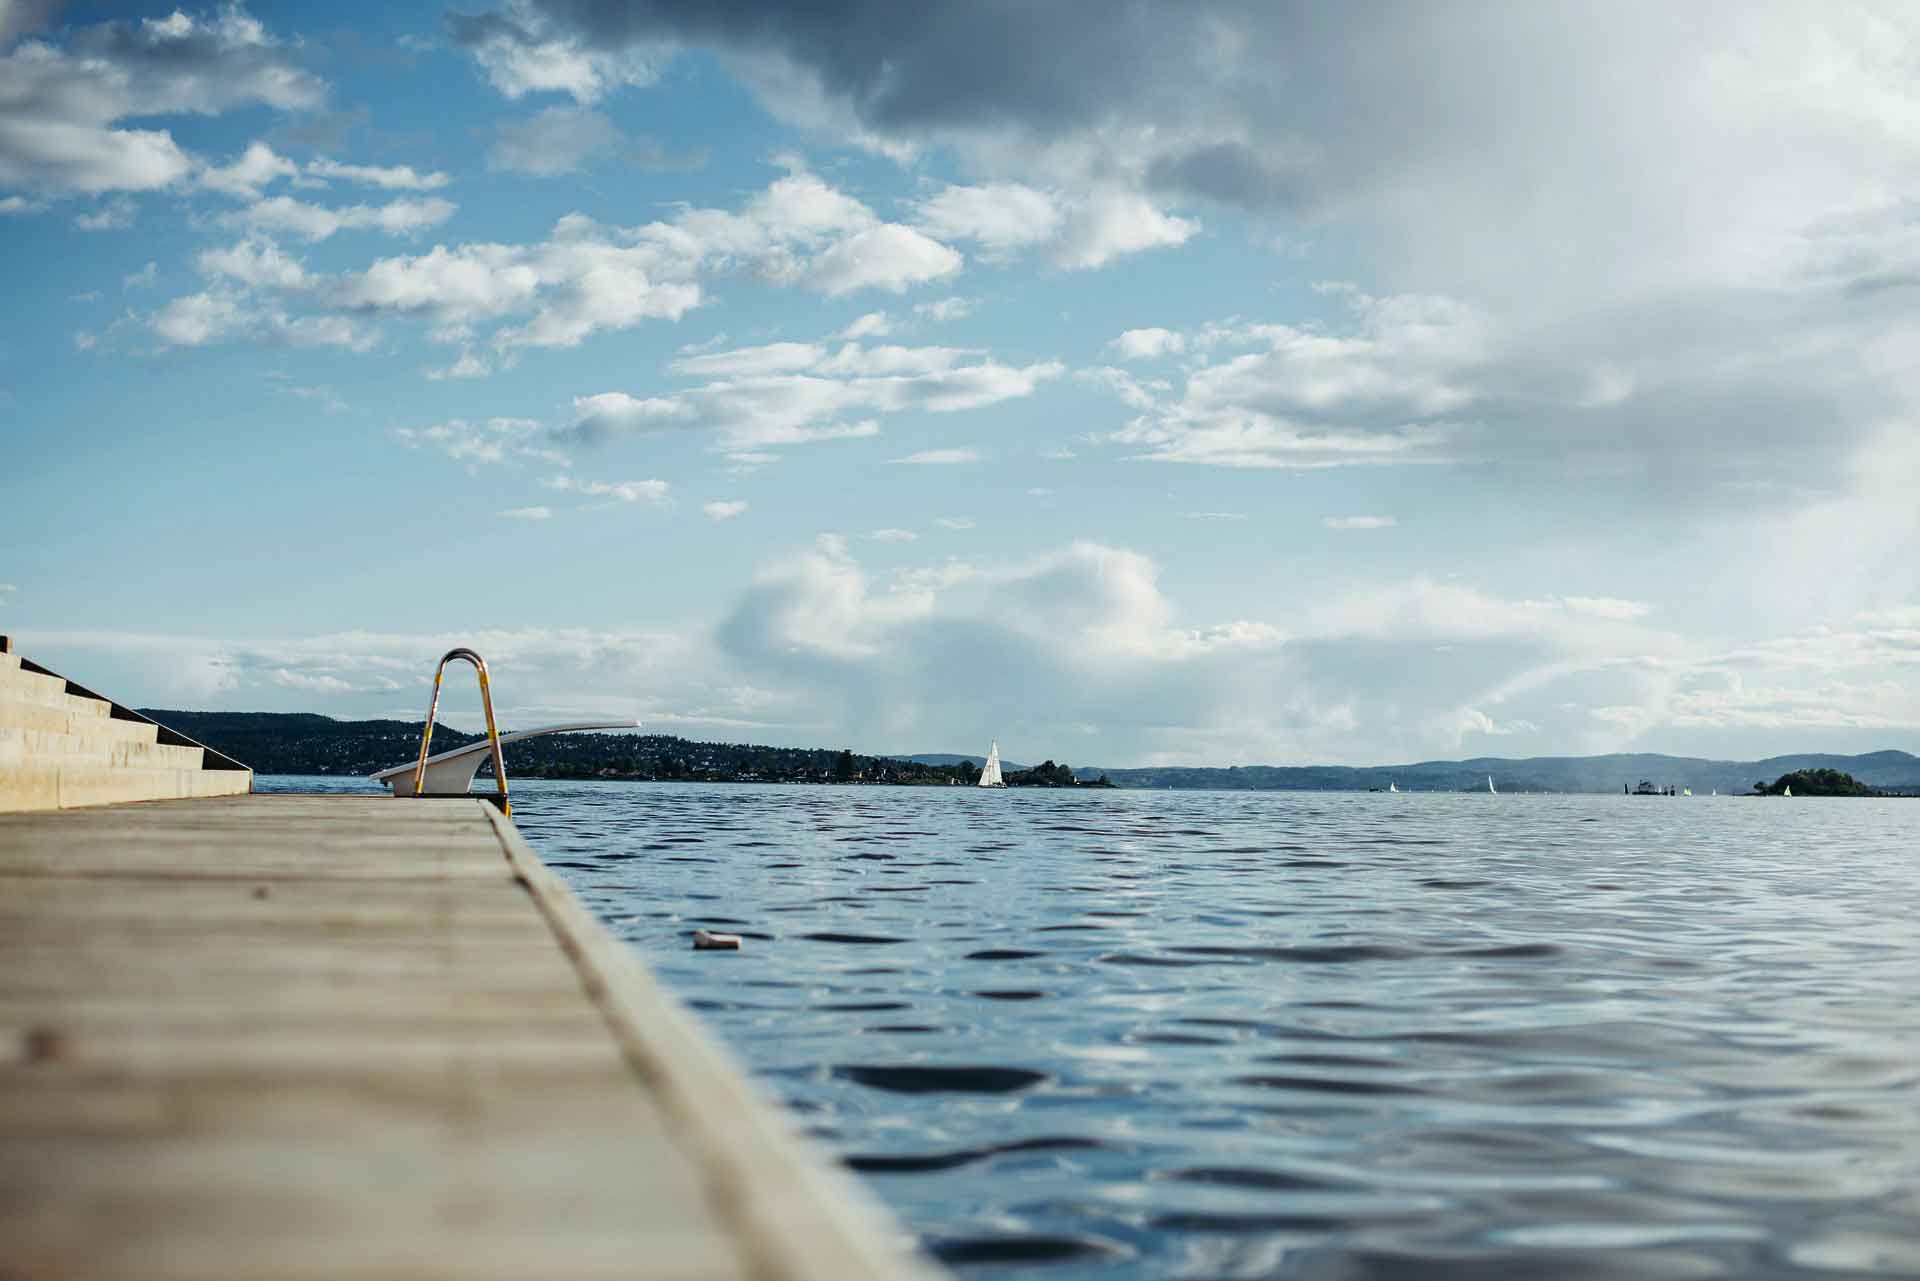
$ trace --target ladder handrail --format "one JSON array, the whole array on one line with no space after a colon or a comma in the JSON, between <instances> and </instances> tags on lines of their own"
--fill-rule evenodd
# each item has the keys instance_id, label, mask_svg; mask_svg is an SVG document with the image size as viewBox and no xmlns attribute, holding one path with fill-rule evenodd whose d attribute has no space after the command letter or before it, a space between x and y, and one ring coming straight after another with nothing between
<instances>
[{"instance_id":1,"label":"ladder handrail","mask_svg":"<svg viewBox=\"0 0 1920 1281\"><path fill-rule=\"evenodd\" d=\"M501 806L506 816L511 817L510 805L507 799L508 786L491 696L488 672L485 662L475 651L466 647L456 647L442 656L436 669L431 699L425 723L419 757L414 774L413 796L422 796L429 750L445 668L450 661L459 660L470 663L476 670L486 719L487 731Z\"/></svg>"}]
</instances>

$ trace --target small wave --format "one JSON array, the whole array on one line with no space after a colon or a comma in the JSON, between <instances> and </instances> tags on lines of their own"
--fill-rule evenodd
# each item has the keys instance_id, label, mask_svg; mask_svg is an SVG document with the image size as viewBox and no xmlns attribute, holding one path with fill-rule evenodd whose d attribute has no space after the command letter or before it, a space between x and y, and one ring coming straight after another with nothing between
<instances>
[{"instance_id":1,"label":"small wave","mask_svg":"<svg viewBox=\"0 0 1920 1281\"><path fill-rule=\"evenodd\" d=\"M1097 1140L1074 1137L1043 1137L1006 1143L923 1154L857 1154L846 1157L844 1162L852 1169L865 1173L914 1173L946 1170L1008 1154L1035 1152L1101 1149L1111 1150L1113 1145Z\"/></svg>"},{"instance_id":2,"label":"small wave","mask_svg":"<svg viewBox=\"0 0 1920 1281\"><path fill-rule=\"evenodd\" d=\"M1230 1083L1267 1089L1350 1095L1400 1096L1420 1095L1425 1092L1418 1088L1381 1081L1326 1078L1305 1076L1256 1074L1232 1077Z\"/></svg>"},{"instance_id":3,"label":"small wave","mask_svg":"<svg viewBox=\"0 0 1920 1281\"><path fill-rule=\"evenodd\" d=\"M986 961L1019 960L1044 956L1048 954L1041 951L1019 949L987 949L966 954L964 959Z\"/></svg>"},{"instance_id":4,"label":"small wave","mask_svg":"<svg viewBox=\"0 0 1920 1281\"><path fill-rule=\"evenodd\" d=\"M1059 1263L1096 1256L1119 1258L1130 1257L1133 1252L1121 1244L1100 1238L1035 1234L1003 1237L949 1238L925 1242L925 1249L938 1260L951 1265L1045 1263Z\"/></svg>"},{"instance_id":5,"label":"small wave","mask_svg":"<svg viewBox=\"0 0 1920 1281\"><path fill-rule=\"evenodd\" d=\"M800 935L805 940L832 943L870 945L892 945L911 941L901 937L833 932L816 932Z\"/></svg>"},{"instance_id":6,"label":"small wave","mask_svg":"<svg viewBox=\"0 0 1920 1281\"><path fill-rule=\"evenodd\" d=\"M992 1066L872 1065L837 1065L832 1070L833 1076L894 1093L966 1093L1003 1094L1027 1089L1049 1079L1046 1073L1026 1069Z\"/></svg>"}]
</instances>

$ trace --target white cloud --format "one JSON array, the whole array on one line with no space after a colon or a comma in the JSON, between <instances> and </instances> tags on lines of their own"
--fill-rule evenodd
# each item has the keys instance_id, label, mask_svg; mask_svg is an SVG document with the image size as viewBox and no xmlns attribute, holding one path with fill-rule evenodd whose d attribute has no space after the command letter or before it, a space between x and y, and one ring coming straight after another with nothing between
<instances>
[{"instance_id":1,"label":"white cloud","mask_svg":"<svg viewBox=\"0 0 1920 1281\"><path fill-rule=\"evenodd\" d=\"M1052 255L1056 265L1070 269L1096 269L1123 255L1182 245L1200 230L1199 222L1163 213L1149 198L1128 189L1099 186L1070 204L1060 240Z\"/></svg>"},{"instance_id":2,"label":"white cloud","mask_svg":"<svg viewBox=\"0 0 1920 1281\"><path fill-rule=\"evenodd\" d=\"M567 489L592 497L606 497L623 503L655 505L662 505L669 499L670 487L667 482L656 479L619 482L584 482L572 481L562 484L554 484L553 487Z\"/></svg>"},{"instance_id":3,"label":"white cloud","mask_svg":"<svg viewBox=\"0 0 1920 1281\"><path fill-rule=\"evenodd\" d=\"M763 346L697 355L676 360L668 367L675 373L695 377L731 377L785 374L808 370L819 364L825 355L824 349L816 344L783 342Z\"/></svg>"},{"instance_id":4,"label":"white cloud","mask_svg":"<svg viewBox=\"0 0 1920 1281\"><path fill-rule=\"evenodd\" d=\"M72 339L74 347L78 350L92 350L98 345L98 336L90 331L81 330L74 333Z\"/></svg>"},{"instance_id":5,"label":"white cloud","mask_svg":"<svg viewBox=\"0 0 1920 1281\"><path fill-rule=\"evenodd\" d=\"M738 500L727 500L725 501L713 501L703 504L702 511L709 518L716 521L723 521L735 518L747 511L749 503Z\"/></svg>"},{"instance_id":6,"label":"white cloud","mask_svg":"<svg viewBox=\"0 0 1920 1281\"><path fill-rule=\"evenodd\" d=\"M1442 461L1463 427L1461 420L1484 396L1476 378L1488 355L1487 326L1473 310L1451 299L1418 297L1373 298L1356 294L1341 300L1355 319L1355 333L1341 337L1315 327L1242 324L1210 327L1193 342L1204 349L1257 348L1189 371L1177 398L1166 383L1142 383L1120 370L1089 370L1142 415L1111 436L1115 442L1143 447L1143 458L1234 467L1320 468L1364 464Z\"/></svg>"},{"instance_id":7,"label":"white cloud","mask_svg":"<svg viewBox=\"0 0 1920 1281\"><path fill-rule=\"evenodd\" d=\"M954 349L844 346L831 353L814 344L783 343L680 358L670 367L677 373L715 379L702 387L642 398L619 391L576 398L574 422L564 436L592 439L675 430L710 430L720 432L722 448L732 452L878 434L879 425L870 415L911 411L958 412L1025 396L1062 371L1056 363L1013 368Z\"/></svg>"},{"instance_id":8,"label":"white cloud","mask_svg":"<svg viewBox=\"0 0 1920 1281\"><path fill-rule=\"evenodd\" d=\"M666 53L643 47L617 52L595 51L588 43L548 22L535 5L510 2L503 13L480 14L448 13L447 20L453 42L471 52L494 87L511 100L533 93L557 92L568 94L581 103L592 103L621 87L651 85L657 78Z\"/></svg>"},{"instance_id":9,"label":"white cloud","mask_svg":"<svg viewBox=\"0 0 1920 1281\"><path fill-rule=\"evenodd\" d=\"M507 509L496 513L501 517L510 519L534 521L544 521L552 518L553 512L549 507L541 505Z\"/></svg>"},{"instance_id":10,"label":"white cloud","mask_svg":"<svg viewBox=\"0 0 1920 1281\"><path fill-rule=\"evenodd\" d=\"M177 11L165 20L114 21L73 29L63 45L36 38L24 39L0 56L0 186L56 194L155 190L185 180L195 167L192 159L166 130L120 128L119 121L187 114L211 115L254 103L289 111L317 107L324 97L324 82L288 62L264 27L236 4L207 17Z\"/></svg>"},{"instance_id":11,"label":"white cloud","mask_svg":"<svg viewBox=\"0 0 1920 1281\"><path fill-rule=\"evenodd\" d=\"M552 106L525 120L503 121L496 126L494 139L488 150L488 167L540 176L551 176L579 171L593 154L605 151L620 143L621 135L609 119L596 111Z\"/></svg>"},{"instance_id":12,"label":"white cloud","mask_svg":"<svg viewBox=\"0 0 1920 1281\"><path fill-rule=\"evenodd\" d=\"M968 449L950 448L921 451L888 461L897 464L922 465L944 465L967 464L982 461L979 451Z\"/></svg>"},{"instance_id":13,"label":"white cloud","mask_svg":"<svg viewBox=\"0 0 1920 1281\"><path fill-rule=\"evenodd\" d=\"M45 206L18 195L10 195L0 199L0 215L17 216L40 211Z\"/></svg>"},{"instance_id":14,"label":"white cloud","mask_svg":"<svg viewBox=\"0 0 1920 1281\"><path fill-rule=\"evenodd\" d=\"M918 539L919 535L909 530L897 528L883 528L870 531L866 536L870 541L885 542L912 542Z\"/></svg>"},{"instance_id":15,"label":"white cloud","mask_svg":"<svg viewBox=\"0 0 1920 1281\"><path fill-rule=\"evenodd\" d=\"M955 296L931 302L915 304L914 310L916 314L938 323L962 319L977 309L977 301L968 298Z\"/></svg>"},{"instance_id":16,"label":"white cloud","mask_svg":"<svg viewBox=\"0 0 1920 1281\"><path fill-rule=\"evenodd\" d=\"M1226 511L1190 511L1182 513L1184 519L1214 521L1218 520L1237 521L1243 521L1248 518L1246 513Z\"/></svg>"},{"instance_id":17,"label":"white cloud","mask_svg":"<svg viewBox=\"0 0 1920 1281\"><path fill-rule=\"evenodd\" d=\"M338 180L376 187L385 190L437 190L449 184L451 179L447 173L439 171L421 173L409 165L389 166L365 165L339 162L326 157L319 157L309 162L305 169L305 174L325 180Z\"/></svg>"},{"instance_id":18,"label":"white cloud","mask_svg":"<svg viewBox=\"0 0 1920 1281\"><path fill-rule=\"evenodd\" d=\"M296 289L308 284L309 278L302 264L286 255L269 240L242 241L229 247L203 250L197 260L200 271L209 277L231 279L250 286L267 286L286 289Z\"/></svg>"},{"instance_id":19,"label":"white cloud","mask_svg":"<svg viewBox=\"0 0 1920 1281\"><path fill-rule=\"evenodd\" d=\"M123 276L123 289L142 288L152 287L157 281L158 262L150 259L144 267L133 273Z\"/></svg>"},{"instance_id":20,"label":"white cloud","mask_svg":"<svg viewBox=\"0 0 1920 1281\"><path fill-rule=\"evenodd\" d=\"M497 464L515 457L554 461L558 456L541 445L541 426L536 420L508 417L495 417L481 422L453 419L421 428L399 428L394 431L395 438L411 447L436 449L453 459L475 464ZM571 488L570 481L555 488Z\"/></svg>"},{"instance_id":21,"label":"white cloud","mask_svg":"<svg viewBox=\"0 0 1920 1281\"><path fill-rule=\"evenodd\" d=\"M1183 334L1163 328L1129 329L1106 345L1122 360L1152 360L1186 351L1186 339Z\"/></svg>"},{"instance_id":22,"label":"white cloud","mask_svg":"<svg viewBox=\"0 0 1920 1281\"><path fill-rule=\"evenodd\" d=\"M837 336L841 340L852 341L874 337L887 337L892 330L886 311L877 311L864 314L858 318Z\"/></svg>"},{"instance_id":23,"label":"white cloud","mask_svg":"<svg viewBox=\"0 0 1920 1281\"><path fill-rule=\"evenodd\" d=\"M995 183L978 186L949 185L936 195L913 203L918 225L930 235L945 240L974 240L990 251L1002 252L1053 239L1062 222L1062 212L1051 194L1017 183Z\"/></svg>"},{"instance_id":24,"label":"white cloud","mask_svg":"<svg viewBox=\"0 0 1920 1281\"><path fill-rule=\"evenodd\" d=\"M463 349L459 357L447 366L427 369L426 376L430 381L459 380L488 376L492 371L492 366L485 358L477 355L470 349Z\"/></svg>"},{"instance_id":25,"label":"white cloud","mask_svg":"<svg viewBox=\"0 0 1920 1281\"><path fill-rule=\"evenodd\" d=\"M326 240L341 230L374 230L393 235L412 235L443 223L457 211L457 205L438 196L422 199L400 198L379 206L362 204L342 207L327 207L306 203L284 195L258 200L239 211L221 216L221 224L258 231L291 233L311 241Z\"/></svg>"},{"instance_id":26,"label":"white cloud","mask_svg":"<svg viewBox=\"0 0 1920 1281\"><path fill-rule=\"evenodd\" d=\"M816 255L806 276L810 284L832 297L862 289L879 288L901 294L906 288L958 273L963 261L961 254L913 229L896 224L880 224L856 232Z\"/></svg>"},{"instance_id":27,"label":"white cloud","mask_svg":"<svg viewBox=\"0 0 1920 1281\"><path fill-rule=\"evenodd\" d=\"M254 140L240 156L225 166L205 166L196 177L201 186L238 198L258 200L261 188L282 179L295 177L300 171L294 162L279 155L266 143Z\"/></svg>"},{"instance_id":28,"label":"white cloud","mask_svg":"<svg viewBox=\"0 0 1920 1281\"><path fill-rule=\"evenodd\" d=\"M1398 523L1397 518L1390 516L1366 515L1354 515L1337 517L1323 517L1321 523L1327 528L1333 530L1371 530L1396 527Z\"/></svg>"},{"instance_id":29,"label":"white cloud","mask_svg":"<svg viewBox=\"0 0 1920 1281\"><path fill-rule=\"evenodd\" d=\"M222 286L173 299L148 318L148 324L164 345L175 347L194 347L243 337L259 339L297 347L339 347L361 352L369 350L378 342L378 331L362 328L346 318L335 316L293 315L277 307L254 304L248 296Z\"/></svg>"},{"instance_id":30,"label":"white cloud","mask_svg":"<svg viewBox=\"0 0 1920 1281\"><path fill-rule=\"evenodd\" d=\"M138 206L130 199L116 198L99 205L91 212L78 215L73 219L73 226L79 230L93 232L126 230L134 225L138 217Z\"/></svg>"},{"instance_id":31,"label":"white cloud","mask_svg":"<svg viewBox=\"0 0 1920 1281\"><path fill-rule=\"evenodd\" d=\"M973 519L965 517L942 517L934 519L932 523L941 528L953 531L961 531L970 530L976 527L976 523Z\"/></svg>"}]
</instances>

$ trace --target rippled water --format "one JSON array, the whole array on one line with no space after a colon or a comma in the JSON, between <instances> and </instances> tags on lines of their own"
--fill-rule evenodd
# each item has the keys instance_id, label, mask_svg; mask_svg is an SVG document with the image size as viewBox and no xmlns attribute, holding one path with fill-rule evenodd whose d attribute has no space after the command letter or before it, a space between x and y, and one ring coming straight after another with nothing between
<instances>
[{"instance_id":1,"label":"rippled water","mask_svg":"<svg viewBox=\"0 0 1920 1281\"><path fill-rule=\"evenodd\" d=\"M549 862L957 1270L986 1277L1602 1278L1920 1276L1920 802L1678 798L1019 791L530 783L515 789L516 821ZM745 934L740 953L691 952L696 926Z\"/></svg>"}]
</instances>

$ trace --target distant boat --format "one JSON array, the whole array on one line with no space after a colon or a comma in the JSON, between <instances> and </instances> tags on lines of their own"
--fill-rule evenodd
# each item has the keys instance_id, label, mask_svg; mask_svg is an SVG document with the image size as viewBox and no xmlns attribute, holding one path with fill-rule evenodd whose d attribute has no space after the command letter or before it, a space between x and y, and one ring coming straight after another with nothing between
<instances>
[{"instance_id":1,"label":"distant boat","mask_svg":"<svg viewBox=\"0 0 1920 1281\"><path fill-rule=\"evenodd\" d=\"M1002 788L1007 787L1002 777L1001 765L998 753L997 740L991 742L989 755L978 781L978 786L982 788Z\"/></svg>"},{"instance_id":2,"label":"distant boat","mask_svg":"<svg viewBox=\"0 0 1920 1281\"><path fill-rule=\"evenodd\" d=\"M1399 790L1397 784L1390 782L1388 790L1391 793L1397 793Z\"/></svg>"},{"instance_id":3,"label":"distant boat","mask_svg":"<svg viewBox=\"0 0 1920 1281\"><path fill-rule=\"evenodd\" d=\"M1490 794L1497 794L1494 784L1492 776L1488 774L1487 781L1487 786Z\"/></svg>"},{"instance_id":4,"label":"distant boat","mask_svg":"<svg viewBox=\"0 0 1920 1281\"><path fill-rule=\"evenodd\" d=\"M1783 794L1786 797L1791 797L1792 795L1790 784L1784 787Z\"/></svg>"},{"instance_id":5,"label":"distant boat","mask_svg":"<svg viewBox=\"0 0 1920 1281\"><path fill-rule=\"evenodd\" d=\"M1680 794L1684 797L1691 797L1693 794L1690 788L1683 787Z\"/></svg>"}]
</instances>

